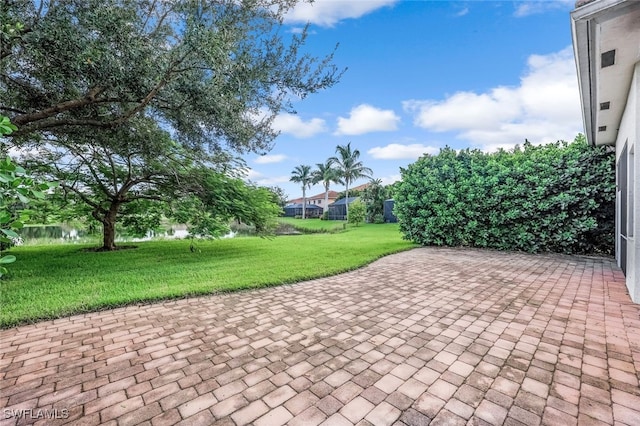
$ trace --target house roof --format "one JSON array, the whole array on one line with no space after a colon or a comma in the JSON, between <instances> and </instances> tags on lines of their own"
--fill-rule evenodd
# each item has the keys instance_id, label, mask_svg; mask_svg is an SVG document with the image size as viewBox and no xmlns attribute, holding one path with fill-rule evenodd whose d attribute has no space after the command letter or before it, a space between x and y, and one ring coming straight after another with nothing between
<instances>
[{"instance_id":1,"label":"house roof","mask_svg":"<svg viewBox=\"0 0 640 426\"><path fill-rule=\"evenodd\" d=\"M635 65L640 61L640 25L640 2L636 0L581 0L576 3L576 9L571 13L573 42L576 61L586 137L592 145L611 145L615 143L629 92Z\"/></svg>"},{"instance_id":2,"label":"house roof","mask_svg":"<svg viewBox=\"0 0 640 426\"><path fill-rule=\"evenodd\" d=\"M361 191L365 189L370 186L370 183L366 183L352 188L349 189L352 190Z\"/></svg>"},{"instance_id":3,"label":"house roof","mask_svg":"<svg viewBox=\"0 0 640 426\"><path fill-rule=\"evenodd\" d=\"M328 197L329 199L334 198L334 199L338 197L339 195L340 194L336 191L328 191ZM322 193L315 195L311 197L307 197L310 199L324 199L325 195L325 194L323 191Z\"/></svg>"},{"instance_id":4,"label":"house roof","mask_svg":"<svg viewBox=\"0 0 640 426\"><path fill-rule=\"evenodd\" d=\"M354 201L355 201L360 198L358 197L350 197L347 199L348 198L343 198L329 205L329 207L336 206L345 205L347 202L348 199L348 204L350 204Z\"/></svg>"},{"instance_id":5,"label":"house roof","mask_svg":"<svg viewBox=\"0 0 640 426\"><path fill-rule=\"evenodd\" d=\"M321 193L313 196L309 196L308 195L307 200L318 199L324 200L325 194L324 192ZM328 193L328 197L331 201L331 199L335 199L339 196L339 192L335 191L329 191ZM289 200L289 203L302 203L303 199L304 198L300 197L292 200Z\"/></svg>"}]
</instances>

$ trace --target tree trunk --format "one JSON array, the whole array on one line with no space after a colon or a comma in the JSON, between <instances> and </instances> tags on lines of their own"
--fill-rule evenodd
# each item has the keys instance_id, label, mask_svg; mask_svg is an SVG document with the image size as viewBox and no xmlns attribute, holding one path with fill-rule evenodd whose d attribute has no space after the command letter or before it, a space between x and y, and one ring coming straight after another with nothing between
<instances>
[{"instance_id":1,"label":"tree trunk","mask_svg":"<svg viewBox=\"0 0 640 426\"><path fill-rule=\"evenodd\" d=\"M306 193L304 185L303 188L303 200L302 215L302 219L306 219Z\"/></svg>"},{"instance_id":2,"label":"tree trunk","mask_svg":"<svg viewBox=\"0 0 640 426\"><path fill-rule=\"evenodd\" d=\"M325 185L325 190L324 205L323 214L326 210L327 213L326 217L328 218L328 198L329 186L327 185Z\"/></svg>"},{"instance_id":3,"label":"tree trunk","mask_svg":"<svg viewBox=\"0 0 640 426\"><path fill-rule=\"evenodd\" d=\"M112 203L109 210L103 217L101 221L103 225L103 243L102 250L107 251L111 251L116 250L115 240L116 222L117 213L120 205L119 203Z\"/></svg>"},{"instance_id":4,"label":"tree trunk","mask_svg":"<svg viewBox=\"0 0 640 426\"><path fill-rule=\"evenodd\" d=\"M345 219L348 221L348 212L349 204L348 200L349 196L349 184L347 181L346 185L346 189L345 193L346 193L345 201L346 215Z\"/></svg>"}]
</instances>

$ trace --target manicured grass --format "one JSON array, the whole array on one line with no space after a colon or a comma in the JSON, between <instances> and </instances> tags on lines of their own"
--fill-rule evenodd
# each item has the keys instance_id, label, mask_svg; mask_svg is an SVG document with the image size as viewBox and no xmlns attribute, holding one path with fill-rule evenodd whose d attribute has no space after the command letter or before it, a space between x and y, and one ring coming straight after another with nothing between
<instances>
[{"instance_id":1,"label":"manicured grass","mask_svg":"<svg viewBox=\"0 0 640 426\"><path fill-rule=\"evenodd\" d=\"M135 303L288 283L335 274L360 267L384 255L416 247L410 243L402 240L396 224L349 226L344 232L286 236L269 239L250 237L197 242L197 252L190 252L188 240L162 241L137 243L137 249L108 252L91 252L81 251L88 246L64 245L24 246L10 250L19 260L10 265L10 279L0 281L0 327L4 328L27 322Z\"/></svg>"},{"instance_id":2,"label":"manicured grass","mask_svg":"<svg viewBox=\"0 0 640 426\"><path fill-rule=\"evenodd\" d=\"M284 223L292 226L295 228L303 230L308 230L314 232L339 232L345 230L348 225L349 229L353 226L346 224L346 221L328 220L321 220L317 218L309 219L297 219L290 217L282 217L278 219L281 223Z\"/></svg>"}]
</instances>

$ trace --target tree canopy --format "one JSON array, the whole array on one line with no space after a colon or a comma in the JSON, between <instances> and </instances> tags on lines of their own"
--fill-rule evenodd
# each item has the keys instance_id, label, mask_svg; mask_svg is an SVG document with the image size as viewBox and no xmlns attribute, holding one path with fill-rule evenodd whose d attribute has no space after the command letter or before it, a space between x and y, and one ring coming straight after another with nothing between
<instances>
[{"instance_id":1,"label":"tree canopy","mask_svg":"<svg viewBox=\"0 0 640 426\"><path fill-rule=\"evenodd\" d=\"M220 0L211 2L188 0L139 1L134 0L17 0L5 3L0 24L2 39L0 54L0 112L7 114L18 127L13 137L46 133L58 135L81 129L103 129L116 127L141 114L148 116L172 130L179 141L192 147L208 145L219 149L223 142L237 151L267 151L276 134L269 124L280 110L291 110L291 97L300 98L335 84L341 73L331 62L332 56L317 58L300 53L306 39L306 31L285 41L280 27L285 12L296 3L292 0Z\"/></svg>"},{"instance_id":2,"label":"tree canopy","mask_svg":"<svg viewBox=\"0 0 640 426\"><path fill-rule=\"evenodd\" d=\"M255 210L240 206L247 200L263 201L264 192L251 192L252 184L240 190L237 172L244 166L236 156L250 152L263 153L269 151L277 134L270 124L279 112L293 112L292 101L336 84L342 72L332 62L332 54L319 58L303 53L307 33L287 35L281 28L285 12L297 2L293 0L220 0L214 1L176 0L16 0L4 4L0 20L0 113L7 114L18 127L11 135L13 145L24 152L32 170L60 183L67 193L82 201L104 228L104 249L114 249L115 222L121 212L131 213L154 202L197 197L209 214L259 219L264 219ZM210 195L246 197L231 204L213 202ZM212 181L227 188L213 191ZM234 213L217 207L235 206Z\"/></svg>"},{"instance_id":3,"label":"tree canopy","mask_svg":"<svg viewBox=\"0 0 640 426\"><path fill-rule=\"evenodd\" d=\"M390 196L390 188L383 185L381 179L371 179L368 186L364 190L362 199L364 200L366 207L366 218L369 223L384 223L384 203Z\"/></svg>"},{"instance_id":4,"label":"tree canopy","mask_svg":"<svg viewBox=\"0 0 640 426\"><path fill-rule=\"evenodd\" d=\"M310 188L313 183L314 178L310 166L306 165L300 165L295 167L291 174L290 181L297 183L301 185L303 197L302 208L302 218L305 219L306 217L306 190Z\"/></svg>"},{"instance_id":5,"label":"tree canopy","mask_svg":"<svg viewBox=\"0 0 640 426\"><path fill-rule=\"evenodd\" d=\"M360 159L360 152L357 148L352 150L350 143L346 145L338 145L336 148L336 152L337 156L331 157L329 160L335 167L341 180L345 185L346 198L349 199L349 188L351 183L359 178L366 177L370 178L373 172L370 168L364 166L363 162ZM349 213L349 205L347 202L346 207L347 217Z\"/></svg>"},{"instance_id":6,"label":"tree canopy","mask_svg":"<svg viewBox=\"0 0 640 426\"><path fill-rule=\"evenodd\" d=\"M312 183L316 184L318 183L322 183L324 188L324 206L325 212L328 212L328 198L331 183L342 183L338 170L333 167L333 162L328 159L323 163L316 163L316 169L312 171Z\"/></svg>"}]
</instances>

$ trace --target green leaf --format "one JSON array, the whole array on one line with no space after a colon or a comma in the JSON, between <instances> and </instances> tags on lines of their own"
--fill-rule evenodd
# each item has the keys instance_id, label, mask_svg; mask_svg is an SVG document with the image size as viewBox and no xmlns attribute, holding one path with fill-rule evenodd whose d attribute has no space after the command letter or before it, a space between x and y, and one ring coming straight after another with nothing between
<instances>
[{"instance_id":1,"label":"green leaf","mask_svg":"<svg viewBox=\"0 0 640 426\"><path fill-rule=\"evenodd\" d=\"M15 231L8 229L0 229L0 231L6 235L7 237L14 238L19 238L19 236Z\"/></svg>"},{"instance_id":2,"label":"green leaf","mask_svg":"<svg viewBox=\"0 0 640 426\"><path fill-rule=\"evenodd\" d=\"M39 191L32 190L31 193L32 196L38 199L43 199L45 198L45 194L43 192Z\"/></svg>"},{"instance_id":3,"label":"green leaf","mask_svg":"<svg viewBox=\"0 0 640 426\"><path fill-rule=\"evenodd\" d=\"M13 217L6 211L0 211L0 224L4 224L8 223L11 219Z\"/></svg>"},{"instance_id":4,"label":"green leaf","mask_svg":"<svg viewBox=\"0 0 640 426\"><path fill-rule=\"evenodd\" d=\"M7 256L0 257L0 264L7 264L12 263L16 261L16 257L13 255L5 255Z\"/></svg>"}]
</instances>

